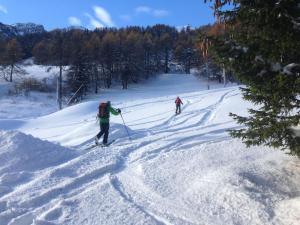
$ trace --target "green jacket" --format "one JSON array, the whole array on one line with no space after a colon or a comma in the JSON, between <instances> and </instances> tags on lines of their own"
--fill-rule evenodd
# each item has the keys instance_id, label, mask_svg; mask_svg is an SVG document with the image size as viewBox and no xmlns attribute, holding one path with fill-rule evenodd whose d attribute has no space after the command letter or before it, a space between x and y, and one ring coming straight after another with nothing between
<instances>
[{"instance_id":1,"label":"green jacket","mask_svg":"<svg viewBox=\"0 0 300 225\"><path fill-rule=\"evenodd\" d=\"M110 113L112 113L114 115L119 115L120 113L115 109L110 106L109 105L109 109L108 107ZM100 118L98 114L99 122L102 123L109 123L109 117L107 118Z\"/></svg>"}]
</instances>

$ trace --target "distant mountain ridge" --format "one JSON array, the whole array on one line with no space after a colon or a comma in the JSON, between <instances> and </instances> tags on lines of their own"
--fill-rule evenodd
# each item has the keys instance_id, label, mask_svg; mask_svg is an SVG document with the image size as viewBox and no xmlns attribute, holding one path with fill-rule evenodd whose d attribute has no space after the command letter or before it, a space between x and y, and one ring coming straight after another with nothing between
<instances>
[{"instance_id":1,"label":"distant mountain ridge","mask_svg":"<svg viewBox=\"0 0 300 225\"><path fill-rule=\"evenodd\" d=\"M29 34L42 33L46 32L43 26L44 25L40 25L32 23L18 23L11 25L7 25L0 22L0 37L9 38L17 36Z\"/></svg>"}]
</instances>

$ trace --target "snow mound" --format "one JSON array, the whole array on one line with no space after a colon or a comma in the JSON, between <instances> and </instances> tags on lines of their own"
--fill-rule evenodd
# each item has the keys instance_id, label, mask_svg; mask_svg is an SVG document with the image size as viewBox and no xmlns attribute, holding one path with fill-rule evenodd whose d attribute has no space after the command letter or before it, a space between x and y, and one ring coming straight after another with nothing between
<instances>
[{"instance_id":1,"label":"snow mound","mask_svg":"<svg viewBox=\"0 0 300 225\"><path fill-rule=\"evenodd\" d=\"M0 131L0 161L5 163L0 163L0 179L3 180L2 178L8 179L5 173L9 173L13 174L17 172L27 171L32 172L43 169L60 164L69 160L75 157L76 153L66 148L56 144L46 141L41 140L30 135L25 134L17 131Z\"/></svg>"}]
</instances>

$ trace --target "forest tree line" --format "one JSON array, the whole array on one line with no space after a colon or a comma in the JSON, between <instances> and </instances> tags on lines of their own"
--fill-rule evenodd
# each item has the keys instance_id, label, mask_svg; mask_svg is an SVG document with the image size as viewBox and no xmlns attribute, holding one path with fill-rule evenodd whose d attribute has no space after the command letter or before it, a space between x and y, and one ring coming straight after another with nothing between
<instances>
[{"instance_id":1,"label":"forest tree line","mask_svg":"<svg viewBox=\"0 0 300 225\"><path fill-rule=\"evenodd\" d=\"M122 84L123 89L127 89L129 83L135 83L159 73L169 73L172 66L180 68L182 73L190 73L191 67L199 67L204 63L201 51L199 47L199 42L206 32L211 29L211 26L206 26L196 29L192 29L188 27L178 30L175 27L159 24L158 25L146 27L109 28L95 29L95 31L79 29L58 29L42 34L32 34L18 37L12 39L0 40L0 65L4 68L9 68L8 80L12 82L14 69L17 69L17 63L26 58L33 57L35 63L40 65L55 66L60 67L60 73L58 77L59 82L60 96L62 87L62 76L63 70L67 70L67 85L70 91L74 93L80 88L80 95L84 94L88 91L98 92L99 87L110 88L114 81Z\"/></svg>"}]
</instances>

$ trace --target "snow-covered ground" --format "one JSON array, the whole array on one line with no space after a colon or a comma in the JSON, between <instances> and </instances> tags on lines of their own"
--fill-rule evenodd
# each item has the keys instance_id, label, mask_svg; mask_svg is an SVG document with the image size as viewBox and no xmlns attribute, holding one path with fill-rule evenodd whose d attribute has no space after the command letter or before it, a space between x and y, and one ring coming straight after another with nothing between
<instances>
[{"instance_id":1,"label":"snow-covered ground","mask_svg":"<svg viewBox=\"0 0 300 225\"><path fill-rule=\"evenodd\" d=\"M89 224L268 224L300 224L300 160L287 155L280 151L264 147L255 147L247 148L238 140L230 138L225 130L239 127L228 115L229 111L245 115L250 105L242 100L239 89L235 86L223 88L214 84L211 90L205 90L206 85L191 75L171 75L161 76L145 85L131 86L129 90L112 89L92 97L88 101L42 117L23 119L19 116L0 119L0 167L0 224L18 225ZM111 100L113 106L121 110L132 140L128 139L121 117L111 116L110 140L117 140L107 148L89 148L99 127L95 118L99 101ZM174 116L174 103L176 96L180 96L184 102L182 114Z\"/></svg>"},{"instance_id":2,"label":"snow-covered ground","mask_svg":"<svg viewBox=\"0 0 300 225\"><path fill-rule=\"evenodd\" d=\"M27 59L18 66L26 73L23 74L14 73L13 78L13 82L11 83L4 80L1 73L0 80L0 119L16 119L33 118L55 112L58 108L56 100L56 95L54 92L44 93L36 92L32 91L25 94L23 89L20 93L16 94L16 86L26 79L32 78L44 83L45 82L53 88L53 85L55 88L55 78L58 73L58 68L56 67L36 65L34 64L32 59Z\"/></svg>"},{"instance_id":3,"label":"snow-covered ground","mask_svg":"<svg viewBox=\"0 0 300 225\"><path fill-rule=\"evenodd\" d=\"M6 94L0 97L0 119L16 119L33 118L55 112L57 109L56 97L55 93L50 93L30 92L29 96L19 95L15 95L7 96Z\"/></svg>"}]
</instances>

